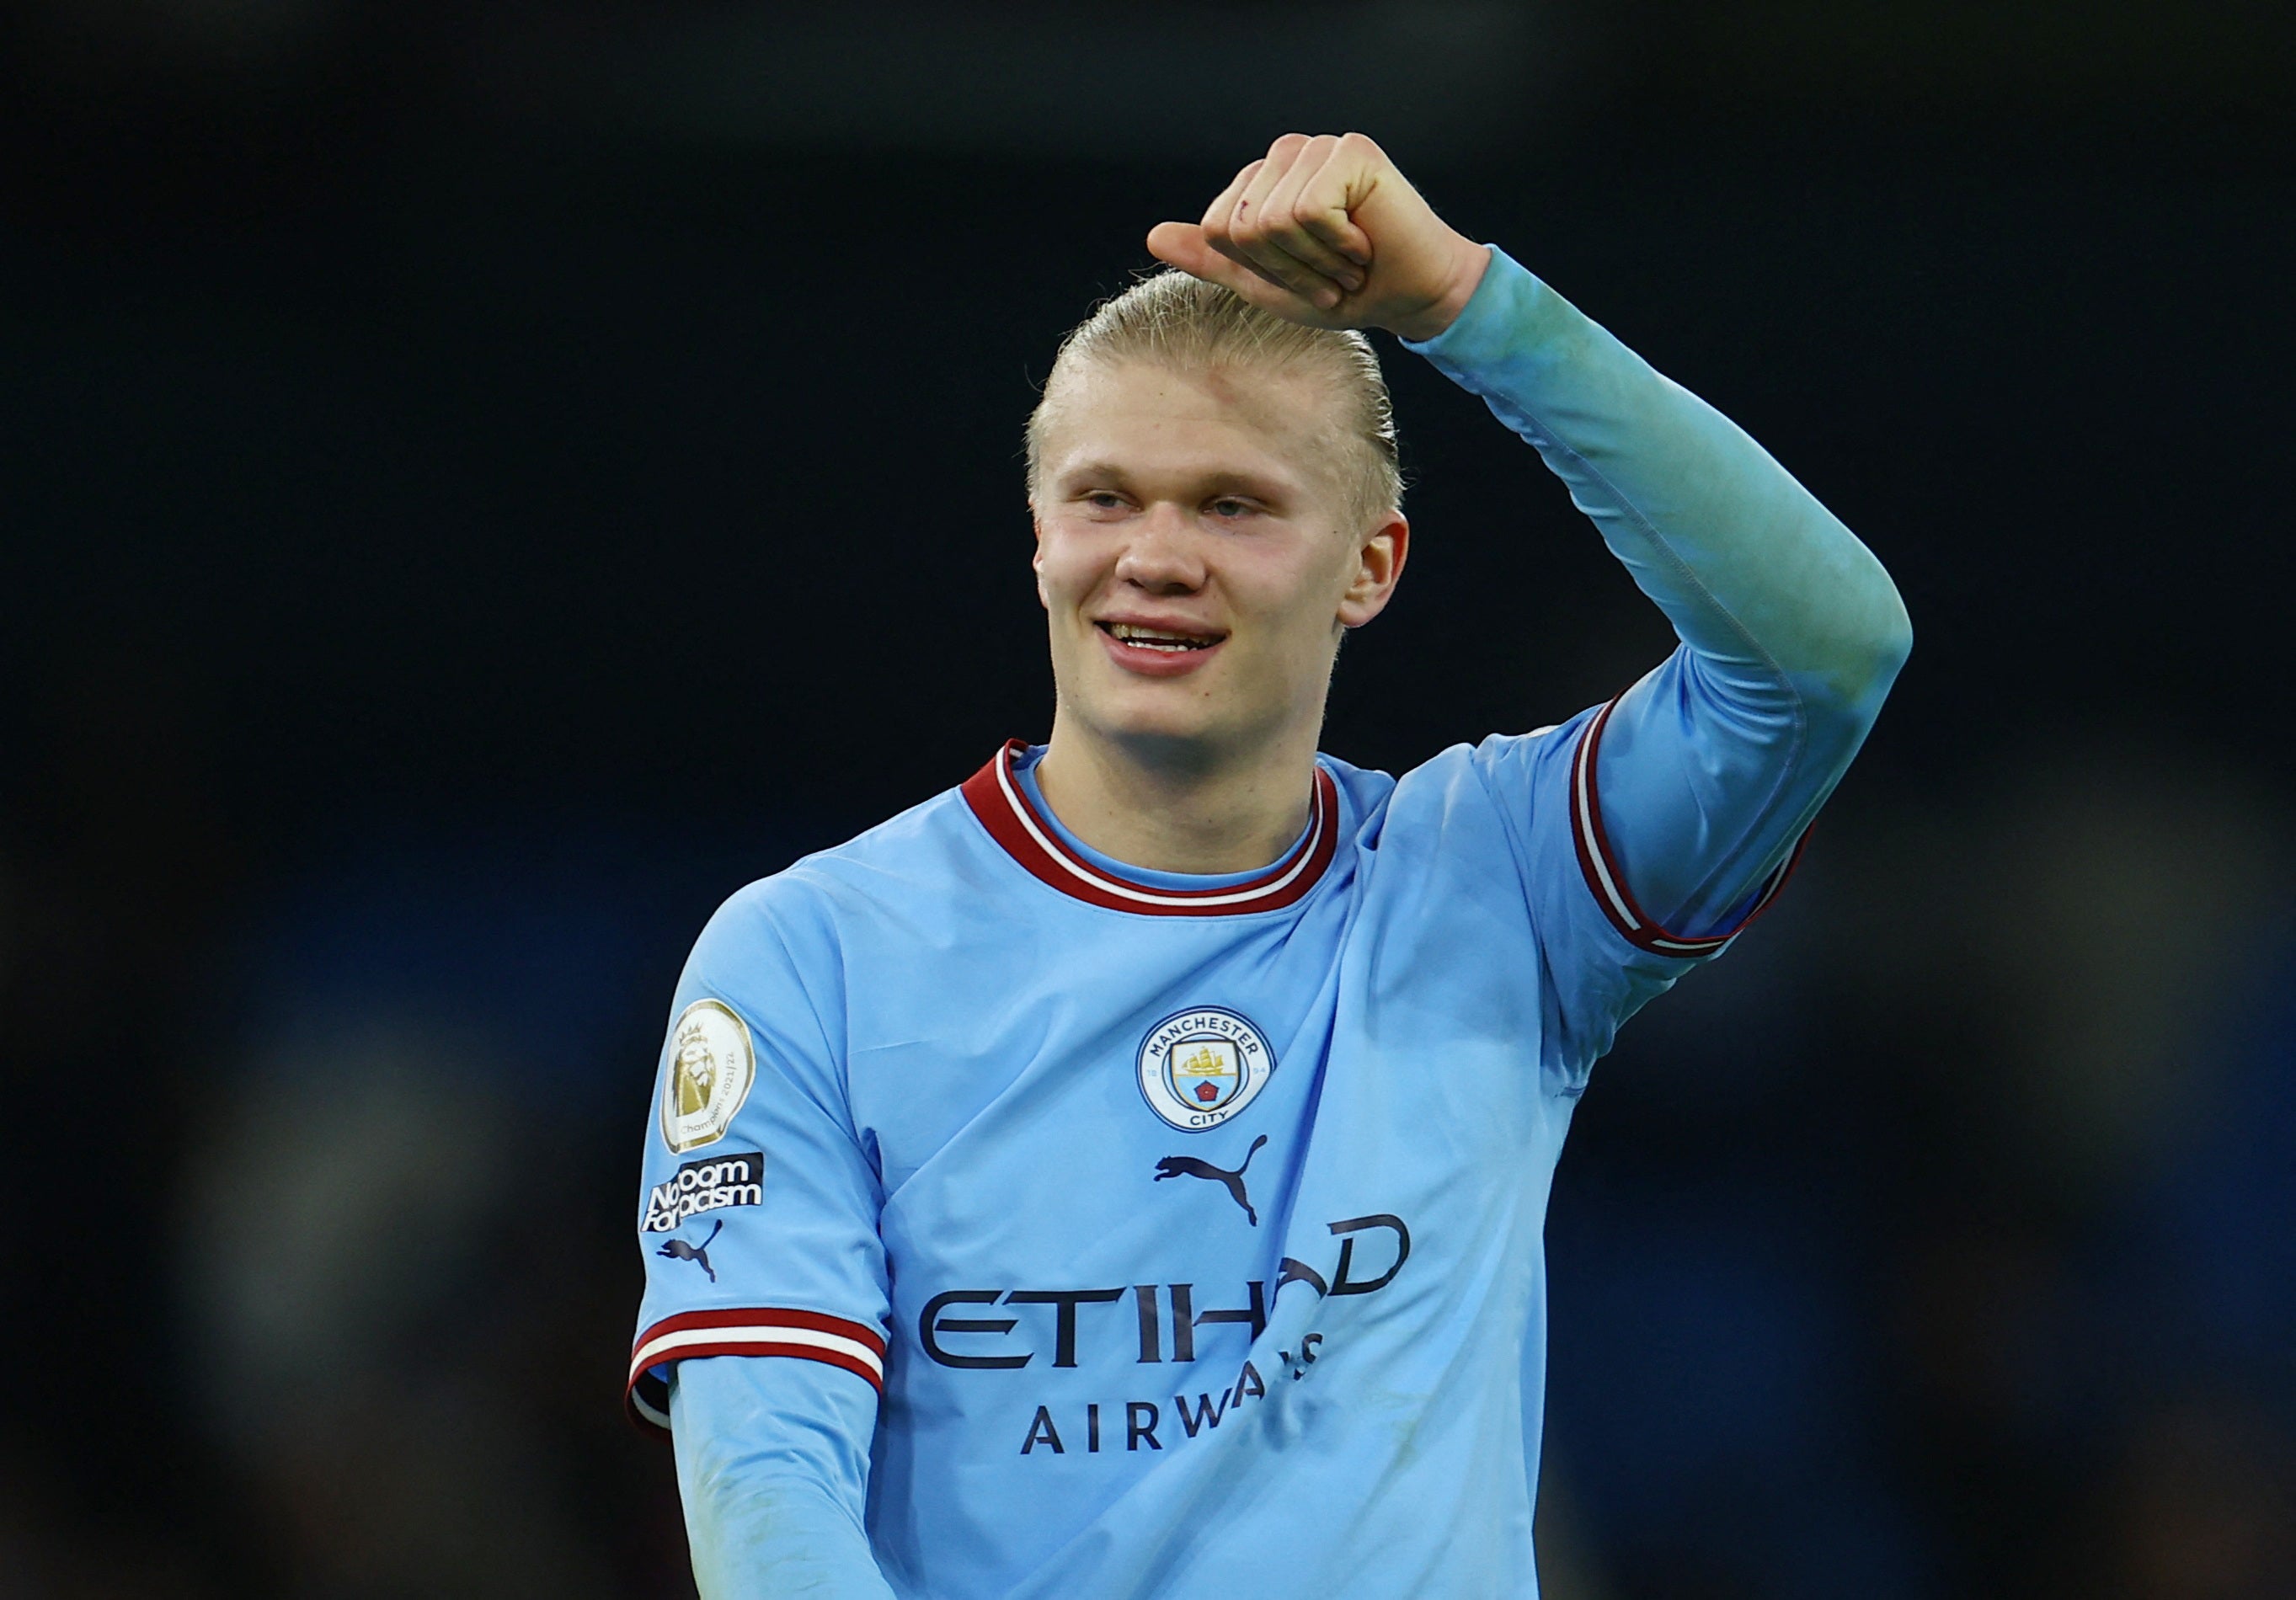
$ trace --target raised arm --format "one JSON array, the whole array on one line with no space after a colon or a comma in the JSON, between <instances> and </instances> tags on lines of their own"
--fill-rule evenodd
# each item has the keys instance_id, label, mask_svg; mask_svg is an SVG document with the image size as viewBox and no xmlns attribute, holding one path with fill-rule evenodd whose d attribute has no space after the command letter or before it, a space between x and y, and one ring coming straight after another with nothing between
<instances>
[{"instance_id":1,"label":"raised arm","mask_svg":"<svg viewBox=\"0 0 2296 1600\"><path fill-rule=\"evenodd\" d=\"M1910 645L1910 628L1895 588L1871 552L1755 442L1710 406L1661 375L1518 264L1446 226L1368 138L1287 135L1240 175L1196 225L1165 223L1148 240L1158 255L1293 320L1326 326L1387 327L1474 393L1542 455L1644 590L1669 617L1684 646L1604 712L1587 734L1588 878L1620 931L1657 954L1698 955L1736 924L1775 876L1861 743Z\"/></svg>"},{"instance_id":2,"label":"raised arm","mask_svg":"<svg viewBox=\"0 0 2296 1600\"><path fill-rule=\"evenodd\" d=\"M1680 649L1603 712L1586 735L1595 793L1587 824L1598 897L1613 900L1614 921L1647 948L1676 934L1689 941L1733 929L1793 848L1865 738L1910 646L1910 627L1894 586L1871 553L1772 457L1725 416L1660 373L1510 258L1497 252L1469 306L1439 337L1414 345L1538 451L1683 642Z\"/></svg>"}]
</instances>

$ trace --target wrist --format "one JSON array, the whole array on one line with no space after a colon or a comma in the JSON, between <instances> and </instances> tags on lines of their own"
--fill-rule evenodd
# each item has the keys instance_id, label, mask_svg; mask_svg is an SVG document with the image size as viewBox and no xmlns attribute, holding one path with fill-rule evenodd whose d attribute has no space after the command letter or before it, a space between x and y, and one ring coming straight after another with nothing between
<instances>
[{"instance_id":1,"label":"wrist","mask_svg":"<svg viewBox=\"0 0 2296 1600\"><path fill-rule=\"evenodd\" d=\"M1491 260L1491 250L1487 247L1454 233L1451 263L1443 291L1422 311L1390 324L1388 329L1404 340L1421 344L1439 336L1455 323L1474 294Z\"/></svg>"}]
</instances>

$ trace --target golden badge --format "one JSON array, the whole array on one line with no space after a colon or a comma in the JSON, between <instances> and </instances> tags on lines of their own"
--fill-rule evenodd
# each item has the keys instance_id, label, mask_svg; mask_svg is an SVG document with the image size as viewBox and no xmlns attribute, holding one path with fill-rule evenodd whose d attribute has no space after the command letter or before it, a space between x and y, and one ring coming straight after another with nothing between
<instances>
[{"instance_id":1,"label":"golden badge","mask_svg":"<svg viewBox=\"0 0 2296 1600\"><path fill-rule=\"evenodd\" d=\"M740 1017L720 1001L704 998L685 1007L673 1025L668 1047L670 1054L661 1110L662 1133L668 1150L678 1154L722 1138L745 1099L755 1076L755 1054L749 1030Z\"/></svg>"}]
</instances>

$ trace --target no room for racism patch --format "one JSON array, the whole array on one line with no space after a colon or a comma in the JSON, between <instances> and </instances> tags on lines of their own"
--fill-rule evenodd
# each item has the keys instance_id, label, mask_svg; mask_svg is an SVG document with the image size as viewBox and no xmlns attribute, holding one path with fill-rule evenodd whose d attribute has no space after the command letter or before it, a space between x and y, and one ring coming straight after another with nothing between
<instances>
[{"instance_id":1,"label":"no room for racism patch","mask_svg":"<svg viewBox=\"0 0 2296 1600\"><path fill-rule=\"evenodd\" d=\"M761 1152L727 1153L681 1164L672 1177L651 1189L643 1232L667 1234L697 1215L729 1207L761 1205L765 1161Z\"/></svg>"}]
</instances>

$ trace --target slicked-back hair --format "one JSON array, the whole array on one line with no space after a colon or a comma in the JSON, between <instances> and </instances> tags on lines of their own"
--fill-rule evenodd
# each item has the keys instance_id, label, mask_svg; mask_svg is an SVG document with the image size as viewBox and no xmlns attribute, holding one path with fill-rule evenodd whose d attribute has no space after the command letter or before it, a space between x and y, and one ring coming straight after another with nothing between
<instances>
[{"instance_id":1,"label":"slicked-back hair","mask_svg":"<svg viewBox=\"0 0 2296 1600\"><path fill-rule=\"evenodd\" d=\"M1308 374L1326 379L1333 393L1330 441L1335 459L1349 475L1349 507L1364 523L1401 505L1403 483L1390 397L1374 348L1362 332L1306 327L1260 309L1226 288L1169 268L1155 273L1102 303L1064 337L1026 431L1027 481L1032 499L1038 489L1044 439L1067 381L1086 364L1110 366L1144 361L1181 372L1241 368Z\"/></svg>"}]
</instances>

